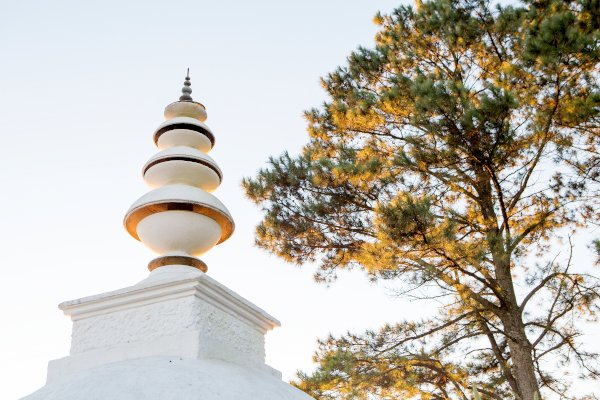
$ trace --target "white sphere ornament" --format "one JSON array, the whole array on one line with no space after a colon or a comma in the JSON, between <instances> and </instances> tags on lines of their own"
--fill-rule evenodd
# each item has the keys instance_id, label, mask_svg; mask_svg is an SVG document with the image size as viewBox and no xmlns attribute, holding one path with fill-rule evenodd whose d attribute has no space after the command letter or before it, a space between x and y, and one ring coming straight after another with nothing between
<instances>
[{"instance_id":1,"label":"white sphere ornament","mask_svg":"<svg viewBox=\"0 0 600 400\"><path fill-rule=\"evenodd\" d=\"M220 241L222 234L221 226L213 219L201 214L192 213L188 211L170 210L149 215L141 220L136 227L136 232L142 243L155 252L162 255L200 256L212 248Z\"/></svg>"},{"instance_id":2,"label":"white sphere ornament","mask_svg":"<svg viewBox=\"0 0 600 400\"><path fill-rule=\"evenodd\" d=\"M234 222L227 208L213 195L199 188L181 184L162 186L150 192L138 199L130 208L126 214L124 221L125 228L135 238L139 240L152 250L161 255L199 256L217 244L222 242L230 237L234 229Z\"/></svg>"}]
</instances>

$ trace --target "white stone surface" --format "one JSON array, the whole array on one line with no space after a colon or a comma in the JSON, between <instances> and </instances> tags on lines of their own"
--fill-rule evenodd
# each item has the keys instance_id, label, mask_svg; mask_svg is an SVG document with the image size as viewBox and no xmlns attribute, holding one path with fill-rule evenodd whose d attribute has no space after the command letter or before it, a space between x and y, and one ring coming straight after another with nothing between
<instances>
[{"instance_id":1,"label":"white stone surface","mask_svg":"<svg viewBox=\"0 0 600 400\"><path fill-rule=\"evenodd\" d=\"M172 129L161 134L158 139L157 146L162 150L170 147L179 146L187 146L195 148L205 153L210 152L214 145L206 136L201 133L187 129ZM189 124L197 126L211 133L213 133L207 125L194 118L188 117L175 117L164 122L159 125L155 132L167 126L175 124Z\"/></svg>"},{"instance_id":2,"label":"white stone surface","mask_svg":"<svg viewBox=\"0 0 600 400\"><path fill-rule=\"evenodd\" d=\"M131 287L61 303L60 308L74 320L70 356L49 362L47 386L24 399L39 399L179 399L305 399L310 398L281 381L281 374L264 363L264 333L280 324L276 319L198 270L187 266L168 266L157 268L146 279Z\"/></svg>"},{"instance_id":3,"label":"white stone surface","mask_svg":"<svg viewBox=\"0 0 600 400\"><path fill-rule=\"evenodd\" d=\"M206 154L194 148L183 146L177 146L162 151L151 157L143 168L144 173L143 176L146 183L152 188L158 187L171 184L185 184L200 188L209 192L214 191L221 183L222 172L214 160ZM210 167L204 164L208 164L212 167ZM183 158L187 160L181 160Z\"/></svg>"},{"instance_id":4,"label":"white stone surface","mask_svg":"<svg viewBox=\"0 0 600 400\"><path fill-rule=\"evenodd\" d=\"M222 234L221 226L213 219L203 215L187 211L179 211L173 210L152 214L141 220L137 226L137 233L141 242L153 251L161 255L179 255L200 256L212 248L220 241Z\"/></svg>"},{"instance_id":5,"label":"white stone surface","mask_svg":"<svg viewBox=\"0 0 600 400\"><path fill-rule=\"evenodd\" d=\"M165 109L164 114L165 119L168 120L177 117L189 117L197 119L203 122L207 119L207 114L203 106L196 102L191 101L178 101L168 105Z\"/></svg>"},{"instance_id":6,"label":"white stone surface","mask_svg":"<svg viewBox=\"0 0 600 400\"><path fill-rule=\"evenodd\" d=\"M264 364L264 333L280 324L277 320L198 270L187 266L168 266L155 269L146 279L131 287L62 303L60 307L73 321L71 356L50 362L48 374L49 381L101 364L134 358L161 355L178 356L192 358L211 358L224 360L269 372L273 370Z\"/></svg>"},{"instance_id":7,"label":"white stone surface","mask_svg":"<svg viewBox=\"0 0 600 400\"><path fill-rule=\"evenodd\" d=\"M167 126L175 124L182 124L182 123L194 125L199 127L207 131L212 133L211 129L204 123L195 118L184 116L178 116L167 120L163 122L157 127L156 131L157 131Z\"/></svg>"},{"instance_id":8,"label":"white stone surface","mask_svg":"<svg viewBox=\"0 0 600 400\"><path fill-rule=\"evenodd\" d=\"M188 202L192 204L204 204L220 211L233 220L228 210L222 202L216 197L210 193L201 189L187 185L178 184L174 184L161 187L153 190L140 197L137 201L133 203L127 213L129 214L136 209L149 204L162 203L171 201L174 202Z\"/></svg>"},{"instance_id":9,"label":"white stone surface","mask_svg":"<svg viewBox=\"0 0 600 400\"><path fill-rule=\"evenodd\" d=\"M212 149L213 145L207 137L201 133L187 129L172 129L159 136L157 143L157 147L161 150L177 146L188 146L207 153Z\"/></svg>"},{"instance_id":10,"label":"white stone surface","mask_svg":"<svg viewBox=\"0 0 600 400\"><path fill-rule=\"evenodd\" d=\"M235 400L310 400L309 396L268 373L223 361L206 359L197 360L174 357L151 357L108 364L76 373L68 378L53 382L22 400Z\"/></svg>"}]
</instances>

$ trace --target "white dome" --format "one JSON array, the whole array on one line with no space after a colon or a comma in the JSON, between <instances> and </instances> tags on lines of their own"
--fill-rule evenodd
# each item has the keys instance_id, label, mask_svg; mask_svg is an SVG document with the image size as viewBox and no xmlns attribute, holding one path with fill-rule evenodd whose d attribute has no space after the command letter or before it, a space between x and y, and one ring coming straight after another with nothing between
<instances>
[{"instance_id":1,"label":"white dome","mask_svg":"<svg viewBox=\"0 0 600 400\"><path fill-rule=\"evenodd\" d=\"M247 368L223 361L202 359L197 360L174 357L150 357L113 363L82 371L49 384L21 400L191 400L311 400L311 397L268 373Z\"/></svg>"}]
</instances>

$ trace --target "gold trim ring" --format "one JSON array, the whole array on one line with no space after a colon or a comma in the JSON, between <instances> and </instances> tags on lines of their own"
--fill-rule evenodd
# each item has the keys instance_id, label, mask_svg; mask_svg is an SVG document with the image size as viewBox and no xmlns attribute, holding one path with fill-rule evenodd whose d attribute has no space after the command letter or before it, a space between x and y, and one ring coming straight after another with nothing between
<instances>
[{"instance_id":1,"label":"gold trim ring","mask_svg":"<svg viewBox=\"0 0 600 400\"><path fill-rule=\"evenodd\" d=\"M164 256L156 258L149 262L148 266L148 270L152 271L157 268L165 266L174 265L184 265L199 269L203 272L206 273L208 269L206 264L202 261L194 257L186 256Z\"/></svg>"},{"instance_id":2,"label":"gold trim ring","mask_svg":"<svg viewBox=\"0 0 600 400\"><path fill-rule=\"evenodd\" d=\"M150 215L166 211L187 211L192 212L206 216L212 219L220 225L221 229L221 238L217 244L221 243L229 238L233 233L235 226L233 220L226 214L222 211L218 209L203 203L168 201L144 204L132 210L125 216L124 223L125 227L129 234L139 241L139 237L137 233L137 226L140 221Z\"/></svg>"}]
</instances>

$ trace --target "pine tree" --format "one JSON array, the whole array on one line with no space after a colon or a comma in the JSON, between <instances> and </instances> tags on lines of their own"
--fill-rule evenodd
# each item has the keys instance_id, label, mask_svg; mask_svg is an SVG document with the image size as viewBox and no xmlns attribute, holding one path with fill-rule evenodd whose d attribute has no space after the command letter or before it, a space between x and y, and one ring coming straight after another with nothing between
<instances>
[{"instance_id":1,"label":"pine tree","mask_svg":"<svg viewBox=\"0 0 600 400\"><path fill-rule=\"evenodd\" d=\"M332 280L341 268L360 268L373 279L397 281L406 295L436 300L442 305L437 316L417 321L394 321L378 330L323 339L315 356L319 368L312 374L300 374L297 386L318 398L370 399L379 398L467 399L473 384L484 398L529 400L548 392L567 396L568 383L556 365L576 367L588 378L600 378L599 359L580 344L578 319L597 317L600 281L572 264L570 234L598 221L598 195L600 119L599 61L600 51L600 0L534 0L502 7L483 0L433 0L420 2L417 9L401 6L389 15L377 15L375 21L380 27L374 48L359 48L348 57L347 64L321 80L330 100L306 114L310 139L299 156L284 155L269 160L269 166L243 181L247 195L264 210L264 219L257 228L257 244L288 261L300 264L318 262L317 280Z\"/></svg>"}]
</instances>

